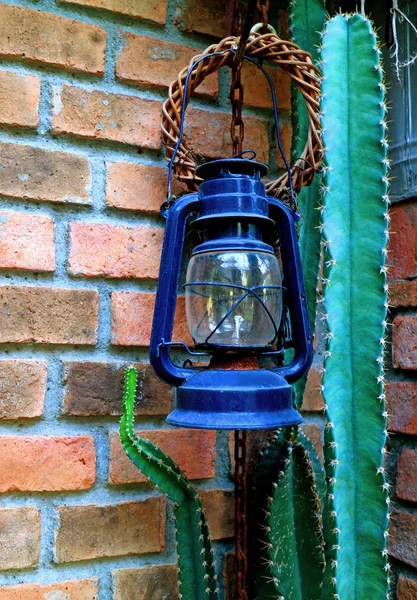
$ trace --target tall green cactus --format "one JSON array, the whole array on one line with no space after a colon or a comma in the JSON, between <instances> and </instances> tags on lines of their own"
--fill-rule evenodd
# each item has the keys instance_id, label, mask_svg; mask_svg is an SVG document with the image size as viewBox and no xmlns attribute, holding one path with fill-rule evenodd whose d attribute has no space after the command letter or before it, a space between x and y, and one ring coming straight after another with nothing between
<instances>
[{"instance_id":1,"label":"tall green cactus","mask_svg":"<svg viewBox=\"0 0 417 600\"><path fill-rule=\"evenodd\" d=\"M334 558L330 560L331 586L326 596L340 600L381 600L387 596L389 570L386 547L387 513L387 487L383 464L386 435L386 417L383 368L387 303L386 269L385 265L387 233L387 148L383 76L377 39L369 20L358 14L337 16L328 21L323 36L322 59L323 76L322 93L322 119L326 166L323 226L327 272L324 278L325 289L324 302L328 332L328 345L323 386L327 415L327 445L330 507L328 513L333 520Z\"/></svg>"},{"instance_id":2,"label":"tall green cactus","mask_svg":"<svg viewBox=\"0 0 417 600\"><path fill-rule=\"evenodd\" d=\"M134 409L137 384L137 370L133 367L127 367L125 375L123 406L123 415L120 422L120 435L123 446L128 456L143 473L174 502L174 514L176 521L176 535L179 573L180 597L186 600L216 600L218 592L210 539L206 517L197 493L189 481L173 460L151 441L138 437L134 431Z\"/></svg>"},{"instance_id":3,"label":"tall green cactus","mask_svg":"<svg viewBox=\"0 0 417 600\"><path fill-rule=\"evenodd\" d=\"M316 309L316 290L320 256L320 219L319 208L321 204L321 175L317 174L312 183L302 189L298 196L298 203L303 219L301 223L299 245L311 328L314 328ZM289 4L289 20L291 40L301 48L311 54L314 63L319 63L319 55L320 33L323 29L326 17L324 0L292 0ZM301 156L306 143L309 124L309 120L304 98L294 85L291 98L292 106L292 123L293 129L292 152L292 161ZM296 407L301 407L307 377L305 376L294 385Z\"/></svg>"}]
</instances>

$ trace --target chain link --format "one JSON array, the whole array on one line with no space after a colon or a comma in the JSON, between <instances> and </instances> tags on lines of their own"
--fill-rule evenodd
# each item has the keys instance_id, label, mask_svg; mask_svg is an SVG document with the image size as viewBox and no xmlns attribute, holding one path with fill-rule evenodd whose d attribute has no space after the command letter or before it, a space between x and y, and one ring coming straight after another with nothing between
<instances>
[{"instance_id":1,"label":"chain link","mask_svg":"<svg viewBox=\"0 0 417 600\"><path fill-rule=\"evenodd\" d=\"M246 448L247 435L245 431L235 431L235 550L236 600L248 600L247 588L248 584L247 553L247 483L246 479L247 473Z\"/></svg>"},{"instance_id":2,"label":"chain link","mask_svg":"<svg viewBox=\"0 0 417 600\"><path fill-rule=\"evenodd\" d=\"M270 0L265 0L265 2L261 4L261 0L257 0L257 2L256 7L260 14L261 14L262 24L263 24L262 33L265 33L269 30L267 29L268 23L268 15L270 7Z\"/></svg>"}]
</instances>

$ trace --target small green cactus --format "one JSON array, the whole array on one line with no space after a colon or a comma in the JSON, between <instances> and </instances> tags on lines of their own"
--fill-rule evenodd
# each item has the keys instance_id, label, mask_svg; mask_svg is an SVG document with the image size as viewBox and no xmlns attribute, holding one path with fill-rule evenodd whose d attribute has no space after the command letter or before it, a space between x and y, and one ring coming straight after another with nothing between
<instances>
[{"instance_id":1,"label":"small green cactus","mask_svg":"<svg viewBox=\"0 0 417 600\"><path fill-rule=\"evenodd\" d=\"M324 564L324 543L322 531L322 502L325 496L325 486L324 473L311 442L302 432L297 431L294 440L286 440L281 432L265 450L258 471L257 484L264 488L261 478L265 477L267 482L271 482L271 459L275 466L276 480L272 482L271 492L267 499L265 526L266 538L262 559L263 568L257 574L256 600L266 600L283 596L286 600L317 600L321 599Z\"/></svg>"},{"instance_id":2,"label":"small green cactus","mask_svg":"<svg viewBox=\"0 0 417 600\"><path fill-rule=\"evenodd\" d=\"M137 384L137 370L131 366L126 369L124 385L123 414L120 423L120 435L123 447L131 460L153 483L173 501L176 524L176 536L179 572L180 598L187 600L218 600L217 579L214 567L211 543L206 517L196 490L173 460L151 441L138 437L134 431L134 409Z\"/></svg>"}]
</instances>

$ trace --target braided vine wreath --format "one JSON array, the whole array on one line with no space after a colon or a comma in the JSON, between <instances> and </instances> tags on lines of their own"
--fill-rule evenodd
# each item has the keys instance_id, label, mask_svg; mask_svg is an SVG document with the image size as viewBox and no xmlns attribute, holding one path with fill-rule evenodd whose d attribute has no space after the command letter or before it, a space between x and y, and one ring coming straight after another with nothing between
<instances>
[{"instance_id":1,"label":"braided vine wreath","mask_svg":"<svg viewBox=\"0 0 417 600\"><path fill-rule=\"evenodd\" d=\"M298 193L303 186L310 184L322 162L322 149L320 133L320 71L312 62L311 55L290 41L280 39L276 33L259 34L251 33L245 51L245 55L275 63L289 75L303 96L309 120L309 126L306 144L302 154L291 167L291 174L294 191ZM194 63L204 56L216 52L222 52L222 55L208 56L206 60L202 59L191 72L188 85L186 104L199 84L209 75L223 66L232 65L239 40L235 37L227 37L218 43L210 46L200 54L193 57L188 66L181 70L177 78L169 85L168 99L164 102L162 110L163 114L161 126L162 132L162 142L166 150L166 160L170 160L177 142L181 121L181 107L184 91L184 84L188 73ZM184 182L190 191L195 191L201 179L196 176L197 157L184 138L178 149L174 167L174 173L179 181ZM288 173L286 172L279 178L266 184L266 190L269 195L277 195L281 189L288 185Z\"/></svg>"}]
</instances>

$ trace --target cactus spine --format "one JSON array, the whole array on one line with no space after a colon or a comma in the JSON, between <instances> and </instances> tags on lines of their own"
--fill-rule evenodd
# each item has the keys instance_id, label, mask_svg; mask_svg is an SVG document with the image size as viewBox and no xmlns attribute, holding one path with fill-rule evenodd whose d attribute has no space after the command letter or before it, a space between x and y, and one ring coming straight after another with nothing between
<instances>
[{"instance_id":1,"label":"cactus spine","mask_svg":"<svg viewBox=\"0 0 417 600\"><path fill-rule=\"evenodd\" d=\"M123 405L123 415L120 422L120 435L123 446L128 456L143 473L174 502L174 514L176 522L176 536L179 572L180 598L187 600L217 600L217 586L210 539L206 517L197 493L187 478L172 459L150 441L136 436L134 429L134 409L137 384L137 370L133 367L127 367L125 375Z\"/></svg>"},{"instance_id":2,"label":"cactus spine","mask_svg":"<svg viewBox=\"0 0 417 600\"><path fill-rule=\"evenodd\" d=\"M322 120L325 151L325 166L323 227L326 265L324 303L328 331L326 335L328 340L323 387L326 409L327 471L329 486L329 506L326 513L333 523L330 551L327 597L338 600L363 599L381 600L387 598L389 570L386 547L388 488L383 468L386 436L386 417L383 366L387 303L386 269L385 262L388 231L387 198L387 148L383 76L377 39L369 20L358 14L336 16L328 21L323 36L322 59L323 76L322 95Z\"/></svg>"},{"instance_id":3,"label":"cactus spine","mask_svg":"<svg viewBox=\"0 0 417 600\"><path fill-rule=\"evenodd\" d=\"M300 228L300 237L299 244L311 328L314 328L316 309L316 290L320 256L320 216L319 211L321 203L321 175L317 173L315 178L311 184L303 188L298 196L299 208L303 218ZM318 63L319 57L320 32L323 28L325 20L325 5L324 0L292 0L289 4L289 15L290 33L292 41L304 50L310 53L314 63ZM304 99L294 85L292 91L292 123L293 127L292 156L293 161L302 155L308 133L309 121ZM307 378L306 375L294 385L296 406L300 408Z\"/></svg>"}]
</instances>

